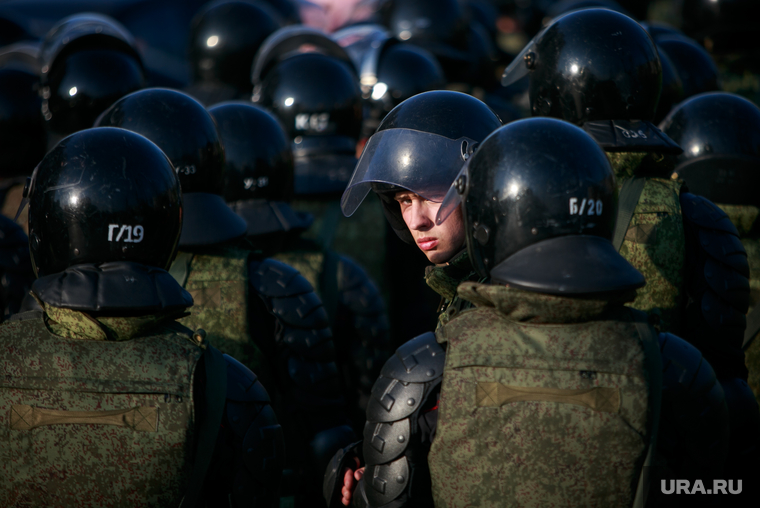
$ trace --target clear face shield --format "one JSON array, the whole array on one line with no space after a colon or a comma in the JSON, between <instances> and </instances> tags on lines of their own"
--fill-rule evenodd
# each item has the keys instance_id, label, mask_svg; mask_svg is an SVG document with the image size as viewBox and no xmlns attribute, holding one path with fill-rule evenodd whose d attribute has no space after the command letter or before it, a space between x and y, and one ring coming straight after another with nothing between
<instances>
[{"instance_id":1,"label":"clear face shield","mask_svg":"<svg viewBox=\"0 0 760 508\"><path fill-rule=\"evenodd\" d=\"M436 225L441 225L462 203L466 197L469 179L469 159L454 180L444 198L435 219Z\"/></svg>"},{"instance_id":2,"label":"clear face shield","mask_svg":"<svg viewBox=\"0 0 760 508\"><path fill-rule=\"evenodd\" d=\"M462 138L455 140L431 133L407 129L391 129L379 132L372 136L367 144L341 200L341 207L345 216L351 216L367 196L372 188L372 184L385 184L411 191L430 201L442 202L453 181L477 146L477 142L468 138Z\"/></svg>"}]
</instances>

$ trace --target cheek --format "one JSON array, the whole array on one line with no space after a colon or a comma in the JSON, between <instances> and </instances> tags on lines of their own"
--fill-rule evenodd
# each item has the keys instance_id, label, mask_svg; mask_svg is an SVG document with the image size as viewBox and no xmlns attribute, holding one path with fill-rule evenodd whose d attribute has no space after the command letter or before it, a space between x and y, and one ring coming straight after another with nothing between
<instances>
[{"instance_id":1,"label":"cheek","mask_svg":"<svg viewBox=\"0 0 760 508\"><path fill-rule=\"evenodd\" d=\"M458 210L450 216L441 226L445 230L447 238L450 238L452 246L459 246L464 244L464 225L460 209Z\"/></svg>"}]
</instances>

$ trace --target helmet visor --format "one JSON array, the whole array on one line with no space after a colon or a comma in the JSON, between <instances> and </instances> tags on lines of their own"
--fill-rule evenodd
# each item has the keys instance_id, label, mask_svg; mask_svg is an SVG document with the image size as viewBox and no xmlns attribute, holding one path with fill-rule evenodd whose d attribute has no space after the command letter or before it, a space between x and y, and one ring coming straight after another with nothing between
<instances>
[{"instance_id":1,"label":"helmet visor","mask_svg":"<svg viewBox=\"0 0 760 508\"><path fill-rule=\"evenodd\" d=\"M461 204L465 196L469 179L469 160L460 171L452 183L436 215L436 225L441 225Z\"/></svg>"},{"instance_id":2,"label":"helmet visor","mask_svg":"<svg viewBox=\"0 0 760 508\"><path fill-rule=\"evenodd\" d=\"M351 216L363 201L371 189L372 183L382 183L406 189L430 201L442 202L446 193L467 159L474 150L477 143L473 140L468 138L453 139L430 133L407 129L391 129L379 132L372 136L367 144L346 190L341 198L341 207L345 216Z\"/></svg>"}]
</instances>

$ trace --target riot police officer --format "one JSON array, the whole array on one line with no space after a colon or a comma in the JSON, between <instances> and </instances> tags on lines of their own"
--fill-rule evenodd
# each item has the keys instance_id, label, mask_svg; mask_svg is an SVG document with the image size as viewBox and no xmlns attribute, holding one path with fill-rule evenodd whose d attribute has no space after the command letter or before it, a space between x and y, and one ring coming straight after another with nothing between
<instances>
[{"instance_id":1,"label":"riot police officer","mask_svg":"<svg viewBox=\"0 0 760 508\"><path fill-rule=\"evenodd\" d=\"M218 0L203 7L195 16L191 24L189 50L189 57L194 82L185 91L207 106L226 100L240 99L251 94L250 70L257 51L265 39L280 27L277 14L266 4L249 1L227 0Z\"/></svg>"},{"instance_id":2,"label":"riot police officer","mask_svg":"<svg viewBox=\"0 0 760 508\"><path fill-rule=\"evenodd\" d=\"M157 146L140 135L120 129L99 128L85 130L63 139L38 165L26 190L29 201L30 248L37 278L31 290L42 310L18 314L1 326L3 365L14 375L5 377L0 393L0 406L9 419L3 427L3 486L0 497L4 506L28 503L37 506L101 506L106 498L111 505L150 506L251 505L274 506L284 458L282 432L272 411L267 393L251 371L209 345L203 330L193 331L177 323L194 301L166 271L175 255L182 224L181 187L170 162Z\"/></svg>"},{"instance_id":3,"label":"riot police officer","mask_svg":"<svg viewBox=\"0 0 760 508\"><path fill-rule=\"evenodd\" d=\"M366 403L380 368L393 351L390 345L389 326L384 303L376 285L359 265L347 257L322 248L313 241L301 237L314 220L310 214L293 210L289 203L293 196L294 170L291 142L277 119L270 113L248 102L224 102L208 109L217 124L219 135L225 149L225 198L232 209L245 218L248 225L246 237L252 248L296 268L312 285L325 306L336 347L337 364L346 387L354 427L359 433L364 423Z\"/></svg>"},{"instance_id":4,"label":"riot police officer","mask_svg":"<svg viewBox=\"0 0 760 508\"><path fill-rule=\"evenodd\" d=\"M732 418L732 454L737 458L729 464L732 478L751 478L757 475L760 450L760 412L749 393L751 387L756 399L760 394L760 348L754 339L760 329L758 323L758 284L757 275L760 270L760 242L757 229L757 215L760 204L753 191L760 159L760 108L738 95L723 93L709 93L695 96L676 107L660 126L664 132L684 147L684 153L677 159L676 174L686 182L691 192L714 201L725 214L715 215L713 220L703 221L711 226L702 230L698 237L703 242L717 230L730 232L735 247L723 244L724 254L692 245L687 251L687 257L705 257L704 270L696 271L689 282L694 303L686 308L685 318L694 323L693 329L703 347L720 350L711 353L716 360L742 358L742 348L746 353L744 365L738 361L726 361L715 368L734 389L725 389ZM700 311L704 306L720 308L725 323L716 322L717 315ZM743 314L748 307L736 305L749 299L751 310L747 317L745 331ZM709 339L719 330L724 334L724 342L716 344ZM750 279L749 286L743 282L748 275Z\"/></svg>"},{"instance_id":5,"label":"riot police officer","mask_svg":"<svg viewBox=\"0 0 760 508\"><path fill-rule=\"evenodd\" d=\"M612 246L616 192L613 171L600 146L579 128L554 119L529 119L508 124L490 135L465 165L439 209L436 223L443 223L461 209L467 249L477 271L489 283L463 282L457 293L476 307L460 312L434 334L423 335L402 346L384 367L370 402L362 449L366 470L354 493L348 480L342 501L355 496L354 506L430 506L457 506L518 504L537 507L551 504L628 506L646 493L642 465L650 465L656 449L679 478L721 477L728 436L728 417L722 390L711 368L695 348L672 334L657 333L644 313L625 306L645 280ZM336 474L361 454L350 448L336 457L326 478L327 488Z\"/></svg>"},{"instance_id":6,"label":"riot police officer","mask_svg":"<svg viewBox=\"0 0 760 508\"><path fill-rule=\"evenodd\" d=\"M341 201L342 212L350 217L363 202L371 190L380 198L386 218L397 235L406 243L417 246L434 265L425 268L425 282L442 297L439 311L441 323L448 318L447 310L464 303L455 298L457 284L475 276L464 246L464 232L461 226L446 225L442 227L435 224L435 214L448 188L461 167L480 142L501 125L499 118L482 102L472 96L450 91L432 91L417 95L403 102L387 115L369 141ZM409 286L409 281L405 280L399 293ZM408 259L399 261L408 265ZM419 277L419 273L408 277Z\"/></svg>"},{"instance_id":7,"label":"riot police officer","mask_svg":"<svg viewBox=\"0 0 760 508\"><path fill-rule=\"evenodd\" d=\"M245 221L227 206L223 198L225 157L214 120L199 102L184 93L166 89L146 89L129 95L118 101L99 118L98 125L121 127L143 134L162 148L172 162L182 184L184 219L178 254L169 272L194 296L195 311L181 321L191 326L203 326L212 344L245 364L254 367L273 393L273 404L283 422L286 440L295 452L289 458L289 469L297 475L288 480L284 497L292 497L301 488L300 495L309 496L308 488L316 489L316 471L323 466L336 449L354 438L345 413L345 402L335 364L334 348L324 308L312 287L295 269L275 260L259 256L240 246L247 229Z\"/></svg>"},{"instance_id":8,"label":"riot police officer","mask_svg":"<svg viewBox=\"0 0 760 508\"><path fill-rule=\"evenodd\" d=\"M91 13L84 13L67 17L60 21L47 33L40 47L40 77L39 92L42 98L42 112L50 132L50 146L69 134L92 126L99 114L121 97L144 87L146 80L144 67L132 35L117 21L107 16Z\"/></svg>"}]
</instances>

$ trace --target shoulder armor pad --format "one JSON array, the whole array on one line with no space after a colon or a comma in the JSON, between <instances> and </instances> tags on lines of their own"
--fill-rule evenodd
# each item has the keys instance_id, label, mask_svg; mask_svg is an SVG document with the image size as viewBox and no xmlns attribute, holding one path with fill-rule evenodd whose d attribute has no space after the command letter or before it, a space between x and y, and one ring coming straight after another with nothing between
<instances>
[{"instance_id":1,"label":"shoulder armor pad","mask_svg":"<svg viewBox=\"0 0 760 508\"><path fill-rule=\"evenodd\" d=\"M307 293L303 293L297 296L283 297L273 297L271 300L272 312L286 324L302 328L324 328L329 326L328 316L319 297L311 290ZM304 278L299 274L299 278Z\"/></svg>"},{"instance_id":2,"label":"shoulder armor pad","mask_svg":"<svg viewBox=\"0 0 760 508\"><path fill-rule=\"evenodd\" d=\"M406 457L403 456L391 463L368 466L367 465L363 479L365 483L365 493L370 506L379 507L388 504L399 496L405 489L409 480L409 466Z\"/></svg>"},{"instance_id":3,"label":"shoulder armor pad","mask_svg":"<svg viewBox=\"0 0 760 508\"><path fill-rule=\"evenodd\" d=\"M386 310L384 304L376 285L369 276L364 269L348 258L340 255L340 262L342 266L339 289L342 303L358 316L364 316L382 313Z\"/></svg>"},{"instance_id":4,"label":"shoulder armor pad","mask_svg":"<svg viewBox=\"0 0 760 508\"><path fill-rule=\"evenodd\" d=\"M698 390L698 386L705 386L715 382L715 374L711 366L704 360L700 351L686 341L674 335L667 333L659 333L659 338L663 369L663 391L681 393L694 389Z\"/></svg>"},{"instance_id":5,"label":"shoulder armor pad","mask_svg":"<svg viewBox=\"0 0 760 508\"><path fill-rule=\"evenodd\" d=\"M400 456L405 450L411 436L410 422L408 418L402 420L388 423L382 423L366 422L363 435L364 443L364 456L367 463L372 464L377 464L386 463Z\"/></svg>"},{"instance_id":6,"label":"shoulder armor pad","mask_svg":"<svg viewBox=\"0 0 760 508\"><path fill-rule=\"evenodd\" d=\"M286 346L297 354L310 360L329 362L333 361L335 357L335 351L331 333L329 328L309 329L287 327L283 332L282 340Z\"/></svg>"},{"instance_id":7,"label":"shoulder armor pad","mask_svg":"<svg viewBox=\"0 0 760 508\"><path fill-rule=\"evenodd\" d=\"M683 217L689 221L703 228L717 230L734 235L738 237L738 232L736 228L724 212L708 199L683 191L680 195L680 200Z\"/></svg>"},{"instance_id":8,"label":"shoulder armor pad","mask_svg":"<svg viewBox=\"0 0 760 508\"><path fill-rule=\"evenodd\" d=\"M249 281L259 294L272 298L279 298L296 296L301 294L313 292L313 287L297 270L286 264L270 258L267 258L261 261L252 261L249 265Z\"/></svg>"},{"instance_id":9,"label":"shoulder armor pad","mask_svg":"<svg viewBox=\"0 0 760 508\"><path fill-rule=\"evenodd\" d=\"M701 302L702 315L707 323L716 330L728 330L732 329L738 333L742 334L746 326L746 315L740 312L726 302L716 297L715 293L707 291L704 295ZM733 346L740 347L740 343Z\"/></svg>"},{"instance_id":10,"label":"shoulder armor pad","mask_svg":"<svg viewBox=\"0 0 760 508\"><path fill-rule=\"evenodd\" d=\"M747 276L736 270L735 267L729 267L724 264L709 258L705 260L704 274L705 280L712 290L722 299L728 302L732 307L746 311L745 307L748 303L749 283ZM746 262L746 256L740 256Z\"/></svg>"},{"instance_id":11,"label":"shoulder armor pad","mask_svg":"<svg viewBox=\"0 0 760 508\"><path fill-rule=\"evenodd\" d=\"M258 380L257 376L249 369L231 356L223 355L227 365L227 399L242 402L254 402L269 403L270 399L268 394L263 386Z\"/></svg>"},{"instance_id":12,"label":"shoulder armor pad","mask_svg":"<svg viewBox=\"0 0 760 508\"><path fill-rule=\"evenodd\" d=\"M406 383L422 383L434 380L442 375L445 361L445 352L436 340L434 332L427 332L403 344L386 363L381 372L382 377L394 379Z\"/></svg>"},{"instance_id":13,"label":"shoulder armor pad","mask_svg":"<svg viewBox=\"0 0 760 508\"><path fill-rule=\"evenodd\" d=\"M734 269L741 275L748 279L749 275L749 266L746 252L738 236L721 231L698 229L698 236L699 247L705 251L709 256L720 261Z\"/></svg>"},{"instance_id":14,"label":"shoulder armor pad","mask_svg":"<svg viewBox=\"0 0 760 508\"><path fill-rule=\"evenodd\" d=\"M288 372L289 376L296 385L305 391L312 392L316 391L334 394L341 393L338 381L338 372L335 362L312 362L303 360L297 357L290 357L288 360ZM326 381L330 381L327 386L319 386Z\"/></svg>"},{"instance_id":15,"label":"shoulder armor pad","mask_svg":"<svg viewBox=\"0 0 760 508\"><path fill-rule=\"evenodd\" d=\"M392 378L387 378L381 375L373 386L366 412L368 421L377 422L394 422L406 418L416 411L421 404L426 386L422 383L405 383Z\"/></svg>"}]
</instances>

